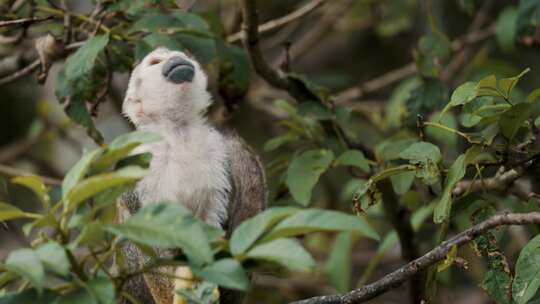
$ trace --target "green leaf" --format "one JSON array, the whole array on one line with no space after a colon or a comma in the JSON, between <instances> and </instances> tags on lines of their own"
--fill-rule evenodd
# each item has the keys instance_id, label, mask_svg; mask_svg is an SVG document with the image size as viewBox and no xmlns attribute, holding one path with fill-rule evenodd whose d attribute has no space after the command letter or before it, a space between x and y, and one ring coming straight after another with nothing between
<instances>
[{"instance_id":1,"label":"green leaf","mask_svg":"<svg viewBox=\"0 0 540 304\"><path fill-rule=\"evenodd\" d=\"M540 25L539 14L540 16L540 3L535 0L523 0L519 2L518 32L525 36L530 36L534 35L534 30L535 32L537 26Z\"/></svg>"},{"instance_id":2,"label":"green leaf","mask_svg":"<svg viewBox=\"0 0 540 304\"><path fill-rule=\"evenodd\" d=\"M217 58L216 49L216 45L215 40L212 36L208 36L206 32L202 32L195 35L193 34L189 34L179 33L174 36L185 48L190 53L194 55L199 62L203 65L209 65L213 63Z\"/></svg>"},{"instance_id":3,"label":"green leaf","mask_svg":"<svg viewBox=\"0 0 540 304\"><path fill-rule=\"evenodd\" d=\"M171 50L185 49L181 42L172 35L167 34L163 33L151 33L145 37L136 44L135 51L135 56L136 60L141 60L147 55L155 49L159 47L163 47L167 48Z\"/></svg>"},{"instance_id":4,"label":"green leaf","mask_svg":"<svg viewBox=\"0 0 540 304\"><path fill-rule=\"evenodd\" d=\"M188 304L220 304L218 285L205 281L204 281L191 288L183 288L176 291L177 294L181 296L186 300Z\"/></svg>"},{"instance_id":5,"label":"green leaf","mask_svg":"<svg viewBox=\"0 0 540 304\"><path fill-rule=\"evenodd\" d=\"M442 111L440 118L445 113L452 107L460 105L466 104L475 99L477 95L477 82L467 82L456 88L451 97L450 101Z\"/></svg>"},{"instance_id":6,"label":"green leaf","mask_svg":"<svg viewBox=\"0 0 540 304\"><path fill-rule=\"evenodd\" d=\"M515 44L517 33L517 24L518 10L513 7L508 7L501 12L496 22L496 28L495 28L497 40L502 50L507 53L512 53L515 49Z\"/></svg>"},{"instance_id":7,"label":"green leaf","mask_svg":"<svg viewBox=\"0 0 540 304\"><path fill-rule=\"evenodd\" d=\"M386 119L388 124L390 128L396 128L402 125L402 120L406 115L406 108L405 104L407 100L410 96L412 91L420 85L420 81L416 78L411 78L401 82L393 91L386 106Z\"/></svg>"},{"instance_id":8,"label":"green leaf","mask_svg":"<svg viewBox=\"0 0 540 304\"><path fill-rule=\"evenodd\" d=\"M512 92L514 88L517 84L520 79L521 78L530 71L530 68L527 68L518 75L514 77L508 78L500 79L498 84L501 92L504 94L502 95L508 99L509 99Z\"/></svg>"},{"instance_id":9,"label":"green leaf","mask_svg":"<svg viewBox=\"0 0 540 304\"><path fill-rule=\"evenodd\" d=\"M242 98L247 92L251 79L251 74L252 74L248 58L244 49L234 45L230 45L221 40L217 39L216 41L217 55L219 59L219 87L220 95L224 96L226 100L233 100L236 98Z\"/></svg>"},{"instance_id":10,"label":"green leaf","mask_svg":"<svg viewBox=\"0 0 540 304\"><path fill-rule=\"evenodd\" d=\"M415 174L414 170L409 172L404 172L391 176L390 177L394 191L397 193L395 194L401 195L405 194L411 187L414 181Z\"/></svg>"},{"instance_id":11,"label":"green leaf","mask_svg":"<svg viewBox=\"0 0 540 304\"><path fill-rule=\"evenodd\" d=\"M34 176L28 175L30 176L18 176L11 179L11 182L16 184L21 185L31 190L38 198L41 203L45 209L48 209L50 202L50 198L48 194L49 189L44 183L42 178L38 176Z\"/></svg>"},{"instance_id":12,"label":"green leaf","mask_svg":"<svg viewBox=\"0 0 540 304\"><path fill-rule=\"evenodd\" d=\"M91 152L85 153L77 163L69 170L64 178L62 185L62 197L65 203L67 198L68 194L75 186L78 183L85 177L89 169L92 162L103 150L101 149L96 149Z\"/></svg>"},{"instance_id":13,"label":"green leaf","mask_svg":"<svg viewBox=\"0 0 540 304\"><path fill-rule=\"evenodd\" d=\"M82 287L65 294L58 298L55 304L115 304L115 291L113 282L108 277L102 276L98 276L90 281L82 283Z\"/></svg>"},{"instance_id":14,"label":"green leaf","mask_svg":"<svg viewBox=\"0 0 540 304\"><path fill-rule=\"evenodd\" d=\"M133 183L141 179L146 175L147 170L138 167L132 166L130 167L125 167L117 171L109 173L105 173L93 176L86 179L77 184L67 196L65 202L70 208L74 208L84 201L94 196L103 191L114 187Z\"/></svg>"},{"instance_id":15,"label":"green leaf","mask_svg":"<svg viewBox=\"0 0 540 304\"><path fill-rule=\"evenodd\" d=\"M422 84L411 92L410 97L406 102L407 114L407 120L408 124L416 123L418 114L426 116L434 111L443 109L448 104L448 89L446 85L437 78L426 78L428 79L423 79Z\"/></svg>"},{"instance_id":16,"label":"green leaf","mask_svg":"<svg viewBox=\"0 0 540 304\"><path fill-rule=\"evenodd\" d=\"M152 204L144 207L122 224L114 225L108 225L105 229L119 236L124 237L135 242L150 246L155 246L165 248L181 248L193 264L199 265L213 261L213 255L210 246L208 236L203 225L191 215L190 211L176 203L160 203L158 204Z\"/></svg>"},{"instance_id":17,"label":"green leaf","mask_svg":"<svg viewBox=\"0 0 540 304\"><path fill-rule=\"evenodd\" d=\"M391 138L384 141L377 146L376 150L377 158L382 160L387 161L395 160L400 158L400 153L419 140L415 138Z\"/></svg>"},{"instance_id":18,"label":"green leaf","mask_svg":"<svg viewBox=\"0 0 540 304\"><path fill-rule=\"evenodd\" d=\"M312 190L318 181L320 176L329 168L334 159L334 155L332 151L322 149L308 151L294 157L287 171L286 183L294 199L303 206L310 205Z\"/></svg>"},{"instance_id":19,"label":"green leaf","mask_svg":"<svg viewBox=\"0 0 540 304\"><path fill-rule=\"evenodd\" d=\"M116 303L115 298L115 287L112 281L106 276L102 275L95 278L88 282L88 288L90 291L97 299L99 304L112 304Z\"/></svg>"},{"instance_id":20,"label":"green leaf","mask_svg":"<svg viewBox=\"0 0 540 304\"><path fill-rule=\"evenodd\" d=\"M445 221L447 221L450 215L451 207L451 198L452 192L457 182L463 178L465 174L466 170L465 155L460 155L454 162L451 167L447 176L444 187L443 194L434 211L434 222L439 224Z\"/></svg>"},{"instance_id":21,"label":"green leaf","mask_svg":"<svg viewBox=\"0 0 540 304\"><path fill-rule=\"evenodd\" d=\"M367 222L364 218L335 211L313 208L299 211L290 216L279 223L264 237L263 241L315 232L328 231L350 231L357 232L365 236L375 240L379 240L378 234Z\"/></svg>"},{"instance_id":22,"label":"green leaf","mask_svg":"<svg viewBox=\"0 0 540 304\"><path fill-rule=\"evenodd\" d=\"M442 272L449 268L454 262L456 258L457 254L457 246L455 245L453 245L450 250L447 254L445 260L444 260L440 263L437 266L437 272Z\"/></svg>"},{"instance_id":23,"label":"green leaf","mask_svg":"<svg viewBox=\"0 0 540 304\"><path fill-rule=\"evenodd\" d=\"M283 111L290 116L293 117L297 115L297 111L296 108L291 105L287 100L281 99L277 99L273 101L273 106Z\"/></svg>"},{"instance_id":24,"label":"green leaf","mask_svg":"<svg viewBox=\"0 0 540 304\"><path fill-rule=\"evenodd\" d=\"M39 247L35 250L35 253L42 263L46 270L56 273L60 275L65 276L69 274L70 264L66 253L64 248L58 243L53 241L49 241L49 242Z\"/></svg>"},{"instance_id":25,"label":"green leaf","mask_svg":"<svg viewBox=\"0 0 540 304\"><path fill-rule=\"evenodd\" d=\"M127 33L129 34L141 31L150 32L156 32L170 28L174 27L179 28L186 27L186 24L182 21L174 16L161 14L148 14L143 17L137 20L130 28Z\"/></svg>"},{"instance_id":26,"label":"green leaf","mask_svg":"<svg viewBox=\"0 0 540 304\"><path fill-rule=\"evenodd\" d=\"M301 137L297 134L292 132L289 132L285 134L271 139L266 142L264 146L264 151L269 152L273 151L286 144L298 141Z\"/></svg>"},{"instance_id":27,"label":"green leaf","mask_svg":"<svg viewBox=\"0 0 540 304\"><path fill-rule=\"evenodd\" d=\"M379 204L382 200L382 194L377 187L376 180L377 175L369 180L361 184L355 192L353 196L353 209L355 213L362 212L372 206ZM377 174L386 174L387 170L385 170Z\"/></svg>"},{"instance_id":28,"label":"green leaf","mask_svg":"<svg viewBox=\"0 0 540 304\"><path fill-rule=\"evenodd\" d=\"M21 218L33 218L32 214L29 214L14 206L10 204L6 203L0 202L0 222L8 220L11 220Z\"/></svg>"},{"instance_id":29,"label":"green leaf","mask_svg":"<svg viewBox=\"0 0 540 304\"><path fill-rule=\"evenodd\" d=\"M495 230L490 230L475 239L473 244L487 262L487 270L484 276L484 279L481 285L495 302L503 304L512 304L511 298L512 278L506 258L499 248L496 232ZM496 211L494 207L489 205L474 212L472 216L472 223L476 224L486 220L494 215Z\"/></svg>"},{"instance_id":30,"label":"green leaf","mask_svg":"<svg viewBox=\"0 0 540 304\"><path fill-rule=\"evenodd\" d=\"M418 52L415 57L419 69L423 76L430 77L434 77L439 74L441 66L441 62L445 61L449 57L451 50L450 41L444 34L438 31L432 31L432 32L421 37L418 44Z\"/></svg>"},{"instance_id":31,"label":"green leaf","mask_svg":"<svg viewBox=\"0 0 540 304\"><path fill-rule=\"evenodd\" d=\"M86 129L87 134L93 139L96 144L101 145L104 141L103 137L97 128L96 128L90 113L86 105L86 101L80 97L76 96L71 96L67 105L64 110L68 117L76 123L82 126Z\"/></svg>"},{"instance_id":32,"label":"green leaf","mask_svg":"<svg viewBox=\"0 0 540 304\"><path fill-rule=\"evenodd\" d=\"M352 236L351 232L343 232L338 235L335 240L326 265L325 270L331 284L339 292L345 292L350 290L351 262Z\"/></svg>"},{"instance_id":33,"label":"green leaf","mask_svg":"<svg viewBox=\"0 0 540 304\"><path fill-rule=\"evenodd\" d=\"M483 115L480 114L487 108L495 105L493 97L480 97L465 105L462 109L460 118L461 124L465 127L469 128L474 126L481 122Z\"/></svg>"},{"instance_id":34,"label":"green leaf","mask_svg":"<svg viewBox=\"0 0 540 304\"><path fill-rule=\"evenodd\" d=\"M531 113L532 104L528 103L521 103L513 106L502 114L499 121L499 125L501 129L501 133L508 139L511 140L526 120L527 120Z\"/></svg>"},{"instance_id":35,"label":"green leaf","mask_svg":"<svg viewBox=\"0 0 540 304\"><path fill-rule=\"evenodd\" d=\"M497 78L493 75L489 75L478 82L477 91L477 96L482 97L480 96L485 96L504 97L499 91L497 83Z\"/></svg>"},{"instance_id":36,"label":"green leaf","mask_svg":"<svg viewBox=\"0 0 540 304\"><path fill-rule=\"evenodd\" d=\"M498 123L494 123L484 128L482 131L474 133L468 134L470 138L471 143L480 144L486 145L487 146L491 145L494 139L499 133L500 128Z\"/></svg>"},{"instance_id":37,"label":"green leaf","mask_svg":"<svg viewBox=\"0 0 540 304\"><path fill-rule=\"evenodd\" d=\"M428 138L432 138L437 144L442 145L449 148L455 148L458 140L458 135L452 132L438 128L430 126L425 126L425 133ZM451 129L458 130L458 124L455 117L452 113L447 113L442 115L439 113L435 112L429 119L430 122L438 123Z\"/></svg>"},{"instance_id":38,"label":"green leaf","mask_svg":"<svg viewBox=\"0 0 540 304\"><path fill-rule=\"evenodd\" d=\"M437 165L441 158L441 154L438 147L428 142L419 142L412 145L408 148L400 153L401 158L409 160L410 163L416 165L416 176L424 181L428 185L432 185L437 184L440 178L440 173Z\"/></svg>"},{"instance_id":39,"label":"green leaf","mask_svg":"<svg viewBox=\"0 0 540 304\"><path fill-rule=\"evenodd\" d=\"M508 272L497 269L489 269L484 276L484 280L481 286L487 291L491 298L495 300L498 304L510 304L512 303L509 297L509 289L512 281L512 277Z\"/></svg>"},{"instance_id":40,"label":"green leaf","mask_svg":"<svg viewBox=\"0 0 540 304\"><path fill-rule=\"evenodd\" d=\"M303 102L298 105L298 114L302 116L306 116L318 120L329 120L333 119L333 115L330 110L326 108L320 103L311 101L306 101L308 102Z\"/></svg>"},{"instance_id":41,"label":"green leaf","mask_svg":"<svg viewBox=\"0 0 540 304\"><path fill-rule=\"evenodd\" d=\"M226 258L215 262L199 270L193 268L196 275L226 288L242 290L246 290L249 286L249 279L241 264L236 259Z\"/></svg>"},{"instance_id":42,"label":"green leaf","mask_svg":"<svg viewBox=\"0 0 540 304\"><path fill-rule=\"evenodd\" d=\"M472 146L463 154L458 157L451 166L445 181L442 197L437 204L434 211L434 223L441 223L449 219L452 205L452 192L455 186L465 175L467 166L482 152L481 146Z\"/></svg>"},{"instance_id":43,"label":"green leaf","mask_svg":"<svg viewBox=\"0 0 540 304\"><path fill-rule=\"evenodd\" d=\"M369 172L370 169L368 161L362 152L357 150L348 150L342 154L336 159L336 163L340 165L349 166L353 166L357 167L361 169L365 172Z\"/></svg>"},{"instance_id":44,"label":"green leaf","mask_svg":"<svg viewBox=\"0 0 540 304\"><path fill-rule=\"evenodd\" d=\"M400 158L406 159L415 164L420 163L425 163L431 161L434 163L438 163L441 159L441 153L438 147L430 143L426 142L419 142L413 144L399 154Z\"/></svg>"},{"instance_id":45,"label":"green leaf","mask_svg":"<svg viewBox=\"0 0 540 304\"><path fill-rule=\"evenodd\" d=\"M259 214L254 217L243 222L234 230L230 240L230 248L233 255L239 255L249 249L255 242L266 230L285 218L299 211L300 209L289 207L274 207L276 208L271 208Z\"/></svg>"},{"instance_id":46,"label":"green leaf","mask_svg":"<svg viewBox=\"0 0 540 304\"><path fill-rule=\"evenodd\" d=\"M5 264L5 268L10 271L19 275L29 280L34 287L41 293L43 289L43 281L45 273L44 268L37 254L31 249L24 248L12 251L7 258Z\"/></svg>"},{"instance_id":47,"label":"green leaf","mask_svg":"<svg viewBox=\"0 0 540 304\"><path fill-rule=\"evenodd\" d=\"M64 294L57 298L54 304L98 304L96 297L89 292L86 288L81 287Z\"/></svg>"},{"instance_id":48,"label":"green leaf","mask_svg":"<svg viewBox=\"0 0 540 304\"><path fill-rule=\"evenodd\" d=\"M54 303L57 296L53 291L49 290L45 290L40 294L34 289L28 289L18 293L9 293L0 295L0 304L19 304L34 303L38 304L45 303Z\"/></svg>"},{"instance_id":49,"label":"green leaf","mask_svg":"<svg viewBox=\"0 0 540 304\"><path fill-rule=\"evenodd\" d=\"M102 223L94 222L90 222L84 226L81 232L75 241L71 245L70 243L70 248L74 249L83 246L90 246L88 247L94 246L105 240L105 236Z\"/></svg>"},{"instance_id":50,"label":"green leaf","mask_svg":"<svg viewBox=\"0 0 540 304\"><path fill-rule=\"evenodd\" d=\"M534 90L527 96L527 101L528 103L532 103L536 102L536 101L540 96L540 88L538 88Z\"/></svg>"},{"instance_id":51,"label":"green leaf","mask_svg":"<svg viewBox=\"0 0 540 304\"><path fill-rule=\"evenodd\" d=\"M109 34L97 35L87 40L84 45L77 50L67 61L65 71L65 75L69 83L70 82L74 82L79 80L79 78L83 77L93 70L99 55L105 48L109 42Z\"/></svg>"},{"instance_id":52,"label":"green leaf","mask_svg":"<svg viewBox=\"0 0 540 304\"><path fill-rule=\"evenodd\" d=\"M273 262L281 265L293 271L297 271L308 272L313 270L315 266L315 262L309 253L296 241L292 239L278 239L257 246L246 253L246 257L252 259Z\"/></svg>"},{"instance_id":53,"label":"green leaf","mask_svg":"<svg viewBox=\"0 0 540 304\"><path fill-rule=\"evenodd\" d=\"M155 142L162 140L162 137L156 133L143 131L136 131L124 134L114 139L107 147L100 157L95 160L92 167L93 171L101 171L110 167L120 160L128 155L129 153L142 144L145 144Z\"/></svg>"},{"instance_id":54,"label":"green leaf","mask_svg":"<svg viewBox=\"0 0 540 304\"><path fill-rule=\"evenodd\" d=\"M522 249L516 263L515 272L515 278L512 287L512 293L514 301L518 304L523 304L528 303L529 300L533 298L540 286L540 235L537 235Z\"/></svg>"}]
</instances>

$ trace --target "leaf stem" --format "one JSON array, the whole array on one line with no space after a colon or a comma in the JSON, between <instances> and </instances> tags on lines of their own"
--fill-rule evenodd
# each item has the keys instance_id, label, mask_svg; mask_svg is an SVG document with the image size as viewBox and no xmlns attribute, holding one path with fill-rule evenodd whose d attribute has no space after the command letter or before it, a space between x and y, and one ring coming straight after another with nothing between
<instances>
[{"instance_id":1,"label":"leaf stem","mask_svg":"<svg viewBox=\"0 0 540 304\"><path fill-rule=\"evenodd\" d=\"M441 129L458 135L462 137L468 141L469 142L471 142L471 139L467 134L460 131L446 126L438 123L432 122L424 122L425 127L426 126L430 126L432 127Z\"/></svg>"}]
</instances>

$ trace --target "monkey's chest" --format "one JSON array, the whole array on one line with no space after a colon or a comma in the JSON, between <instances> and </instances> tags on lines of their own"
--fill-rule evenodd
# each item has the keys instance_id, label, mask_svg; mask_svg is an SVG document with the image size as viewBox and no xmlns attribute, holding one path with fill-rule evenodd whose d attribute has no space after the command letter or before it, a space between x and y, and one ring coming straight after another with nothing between
<instances>
[{"instance_id":1,"label":"monkey's chest","mask_svg":"<svg viewBox=\"0 0 540 304\"><path fill-rule=\"evenodd\" d=\"M165 201L175 203L180 203L192 210L195 214L208 222L214 222L224 215L206 214L210 212L226 212L227 196L231 187L227 173L227 156L224 149L216 149L204 144L191 143L182 145L170 146L153 146L149 149L153 156L150 167L149 174L138 184L137 189L142 205ZM207 218L214 218L208 221Z\"/></svg>"}]
</instances>

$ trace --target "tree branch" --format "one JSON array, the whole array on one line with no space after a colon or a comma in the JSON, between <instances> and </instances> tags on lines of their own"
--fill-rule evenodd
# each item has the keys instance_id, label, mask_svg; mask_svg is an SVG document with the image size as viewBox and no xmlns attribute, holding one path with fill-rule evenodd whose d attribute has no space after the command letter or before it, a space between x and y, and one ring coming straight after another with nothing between
<instances>
[{"instance_id":1,"label":"tree branch","mask_svg":"<svg viewBox=\"0 0 540 304\"><path fill-rule=\"evenodd\" d=\"M419 251L416 242L415 233L410 220L410 211L399 204L399 199L395 193L390 180L386 179L378 183L380 189L382 193L382 197L384 213L392 225L398 236L400 244L402 258L405 262L409 262L419 257ZM414 304L421 302L423 283L423 273L419 272L412 277L409 290L410 303Z\"/></svg>"},{"instance_id":2,"label":"tree branch","mask_svg":"<svg viewBox=\"0 0 540 304\"><path fill-rule=\"evenodd\" d=\"M522 170L516 170L512 169L500 174L498 174L493 177L480 179L476 180L464 180L457 183L452 192L452 195L457 197L463 195L466 191L476 192L484 190L487 191L504 191L508 189L511 185L513 183L523 175Z\"/></svg>"},{"instance_id":3,"label":"tree branch","mask_svg":"<svg viewBox=\"0 0 540 304\"><path fill-rule=\"evenodd\" d=\"M255 0L241 0L241 6L243 18L242 30L244 34L243 41L244 46L248 53L252 65L255 71L270 84L278 88L290 91L290 82L281 71L272 69L265 60L259 45L259 41L258 22L259 18Z\"/></svg>"},{"instance_id":4,"label":"tree branch","mask_svg":"<svg viewBox=\"0 0 540 304\"><path fill-rule=\"evenodd\" d=\"M258 33L264 33L273 30L288 24L309 14L319 7L323 4L325 0L313 0L304 6L280 18L275 19L267 22L258 26ZM244 35L244 31L240 31L227 37L227 42L232 43L243 39Z\"/></svg>"},{"instance_id":5,"label":"tree branch","mask_svg":"<svg viewBox=\"0 0 540 304\"><path fill-rule=\"evenodd\" d=\"M480 235L493 228L504 225L513 225L540 224L540 212L530 212L532 213L505 214L497 215L454 236L433 249L421 257L407 264L377 281L373 283L346 293L332 295L320 296L293 302L293 304L343 304L362 303L378 296L386 292L391 289L396 288L416 274L421 271L445 258L447 254L453 246L461 246L473 240Z\"/></svg>"},{"instance_id":6,"label":"tree branch","mask_svg":"<svg viewBox=\"0 0 540 304\"><path fill-rule=\"evenodd\" d=\"M338 94L336 100L336 104L340 104L349 100L361 98L367 94L378 90L393 84L398 81L413 75L417 72L417 68L414 62L413 62L406 65L351 88L345 90ZM480 42L494 35L495 31L495 26L491 24L488 28L472 32L451 42L451 48L453 52L459 51L468 45Z\"/></svg>"}]
</instances>

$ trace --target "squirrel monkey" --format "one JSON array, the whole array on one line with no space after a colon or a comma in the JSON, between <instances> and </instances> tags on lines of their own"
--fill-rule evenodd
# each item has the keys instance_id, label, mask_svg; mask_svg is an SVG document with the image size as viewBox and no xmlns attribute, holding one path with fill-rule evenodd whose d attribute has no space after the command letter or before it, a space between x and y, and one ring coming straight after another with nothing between
<instances>
[{"instance_id":1,"label":"squirrel monkey","mask_svg":"<svg viewBox=\"0 0 540 304\"><path fill-rule=\"evenodd\" d=\"M149 54L136 66L131 75L123 106L123 112L137 129L160 134L164 140L140 146L136 153L151 152L153 156L150 165L149 174L136 185L134 190L124 195L119 203L119 220L123 221L142 206L163 201L178 202L190 209L197 218L211 225L224 229L228 236L244 220L257 214L265 208L267 192L264 173L259 160L242 139L230 130L218 130L209 123L205 115L213 100L207 90L207 76L197 62L182 52L159 48ZM146 275L133 278L126 283L125 291L135 297L140 303L175 304L186 303L174 293L177 288L188 286L192 275L189 268L167 266L160 270L186 277L186 280L175 280L164 276ZM129 268L138 269L150 260L135 246L129 243L123 250ZM230 291L222 291L221 303L238 303L238 294ZM161 257L173 254L167 250L156 250Z\"/></svg>"}]
</instances>

